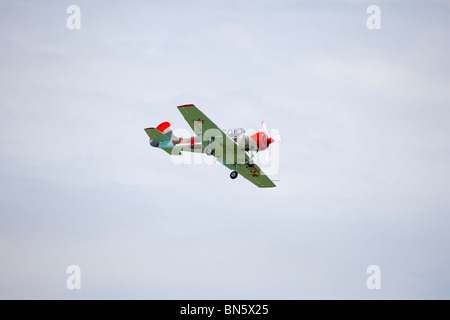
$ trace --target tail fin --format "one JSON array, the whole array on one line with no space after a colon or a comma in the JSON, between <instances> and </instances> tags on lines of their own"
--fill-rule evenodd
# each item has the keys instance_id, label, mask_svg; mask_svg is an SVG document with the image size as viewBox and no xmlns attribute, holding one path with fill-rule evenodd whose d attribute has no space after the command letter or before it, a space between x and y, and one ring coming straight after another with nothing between
<instances>
[{"instance_id":1,"label":"tail fin","mask_svg":"<svg viewBox=\"0 0 450 320\"><path fill-rule=\"evenodd\" d=\"M147 133L151 140L158 141L166 141L170 139L177 138L173 135L172 131L171 126L169 122L164 122L160 124L155 128L153 128L153 127L145 129Z\"/></svg>"},{"instance_id":2,"label":"tail fin","mask_svg":"<svg viewBox=\"0 0 450 320\"><path fill-rule=\"evenodd\" d=\"M173 135L170 123L166 121L158 125L156 128L158 130L165 135L171 139L174 139L175 137Z\"/></svg>"},{"instance_id":3,"label":"tail fin","mask_svg":"<svg viewBox=\"0 0 450 320\"><path fill-rule=\"evenodd\" d=\"M168 141L172 139L178 139L174 136L169 122L164 122L160 124L155 128L151 127L152 128L146 128L145 131L150 139L150 145L153 147L159 147L161 142ZM179 150L175 150L171 147L165 148L163 147L162 149L171 155L181 155L181 152Z\"/></svg>"}]
</instances>

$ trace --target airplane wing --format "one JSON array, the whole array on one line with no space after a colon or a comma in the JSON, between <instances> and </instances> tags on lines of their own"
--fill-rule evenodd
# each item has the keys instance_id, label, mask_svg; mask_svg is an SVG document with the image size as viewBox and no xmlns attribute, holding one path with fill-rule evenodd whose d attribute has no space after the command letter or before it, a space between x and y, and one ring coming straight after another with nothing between
<instances>
[{"instance_id":1,"label":"airplane wing","mask_svg":"<svg viewBox=\"0 0 450 320\"><path fill-rule=\"evenodd\" d=\"M182 105L177 107L196 135L200 136L204 134L208 130L213 129L217 129L221 131L216 125L193 104L186 105Z\"/></svg>"},{"instance_id":2,"label":"airplane wing","mask_svg":"<svg viewBox=\"0 0 450 320\"><path fill-rule=\"evenodd\" d=\"M178 110L179 110L194 132L198 136L202 136L202 142L204 146L211 144L210 136L214 136L214 138L219 138L221 146L225 145L227 148L232 149L237 147L237 144L216 125L193 104L178 106ZM214 143L218 144L219 142Z\"/></svg>"},{"instance_id":3,"label":"airplane wing","mask_svg":"<svg viewBox=\"0 0 450 320\"><path fill-rule=\"evenodd\" d=\"M237 152L238 146L236 142L234 141L215 124L194 105L190 104L188 105L184 105L177 107L194 132L198 136L203 136L202 142L204 146L211 144L221 144L221 146L225 145L228 150L233 150L234 158L231 164L224 160L227 158L220 155L215 155L222 164L232 170L236 170L242 176L260 188L269 187L277 187L260 168L255 163L252 168L248 164L250 159L248 155L245 151ZM213 135L216 139L219 135L221 139L216 140L212 143L210 141L210 136ZM216 142L220 140L222 142ZM227 152L227 150L221 152Z\"/></svg>"},{"instance_id":4,"label":"airplane wing","mask_svg":"<svg viewBox=\"0 0 450 320\"><path fill-rule=\"evenodd\" d=\"M249 157L247 153L245 154L246 160L246 164L237 164L237 172L243 177L255 185L260 188L265 188L276 187L272 180L265 174L259 166L255 164L252 168L247 164L249 161ZM222 163L231 170L235 170L235 165L231 164Z\"/></svg>"}]
</instances>

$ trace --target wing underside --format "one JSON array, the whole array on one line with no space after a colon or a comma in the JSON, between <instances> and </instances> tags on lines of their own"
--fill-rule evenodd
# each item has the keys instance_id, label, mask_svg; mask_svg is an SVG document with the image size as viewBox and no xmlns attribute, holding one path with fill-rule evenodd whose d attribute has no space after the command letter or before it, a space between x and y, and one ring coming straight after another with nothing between
<instances>
[{"instance_id":1,"label":"wing underside","mask_svg":"<svg viewBox=\"0 0 450 320\"><path fill-rule=\"evenodd\" d=\"M237 172L243 177L255 185L260 188L264 188L277 187L274 183L263 171L259 166L255 164L251 167L248 165L249 157L246 153L246 163L242 164L237 164L237 166L235 164L228 164L222 163L231 170L235 170L237 168Z\"/></svg>"}]
</instances>

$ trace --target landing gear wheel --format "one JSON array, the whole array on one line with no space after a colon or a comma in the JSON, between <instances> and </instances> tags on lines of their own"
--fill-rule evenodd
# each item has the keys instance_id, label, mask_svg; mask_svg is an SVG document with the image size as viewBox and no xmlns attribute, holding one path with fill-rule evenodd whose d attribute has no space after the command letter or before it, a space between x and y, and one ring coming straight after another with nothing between
<instances>
[{"instance_id":1,"label":"landing gear wheel","mask_svg":"<svg viewBox=\"0 0 450 320\"><path fill-rule=\"evenodd\" d=\"M254 167L255 164L253 159L255 154L254 152L249 152L250 154L250 158L248 162L248 166L250 167Z\"/></svg>"},{"instance_id":2,"label":"landing gear wheel","mask_svg":"<svg viewBox=\"0 0 450 320\"><path fill-rule=\"evenodd\" d=\"M214 149L208 146L205 150L206 155L210 156L212 155L214 150L212 150Z\"/></svg>"},{"instance_id":3,"label":"landing gear wheel","mask_svg":"<svg viewBox=\"0 0 450 320\"><path fill-rule=\"evenodd\" d=\"M230 175L231 180L232 179L236 179L238 175L238 172L236 171L232 171Z\"/></svg>"}]
</instances>

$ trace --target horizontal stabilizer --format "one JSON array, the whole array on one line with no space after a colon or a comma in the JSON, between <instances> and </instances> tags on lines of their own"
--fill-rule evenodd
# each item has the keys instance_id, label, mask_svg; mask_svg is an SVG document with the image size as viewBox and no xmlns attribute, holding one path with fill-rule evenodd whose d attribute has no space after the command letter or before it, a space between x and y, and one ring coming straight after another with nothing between
<instances>
[{"instance_id":1,"label":"horizontal stabilizer","mask_svg":"<svg viewBox=\"0 0 450 320\"><path fill-rule=\"evenodd\" d=\"M152 141L166 141L170 140L170 138L155 128L146 128L145 131Z\"/></svg>"}]
</instances>

